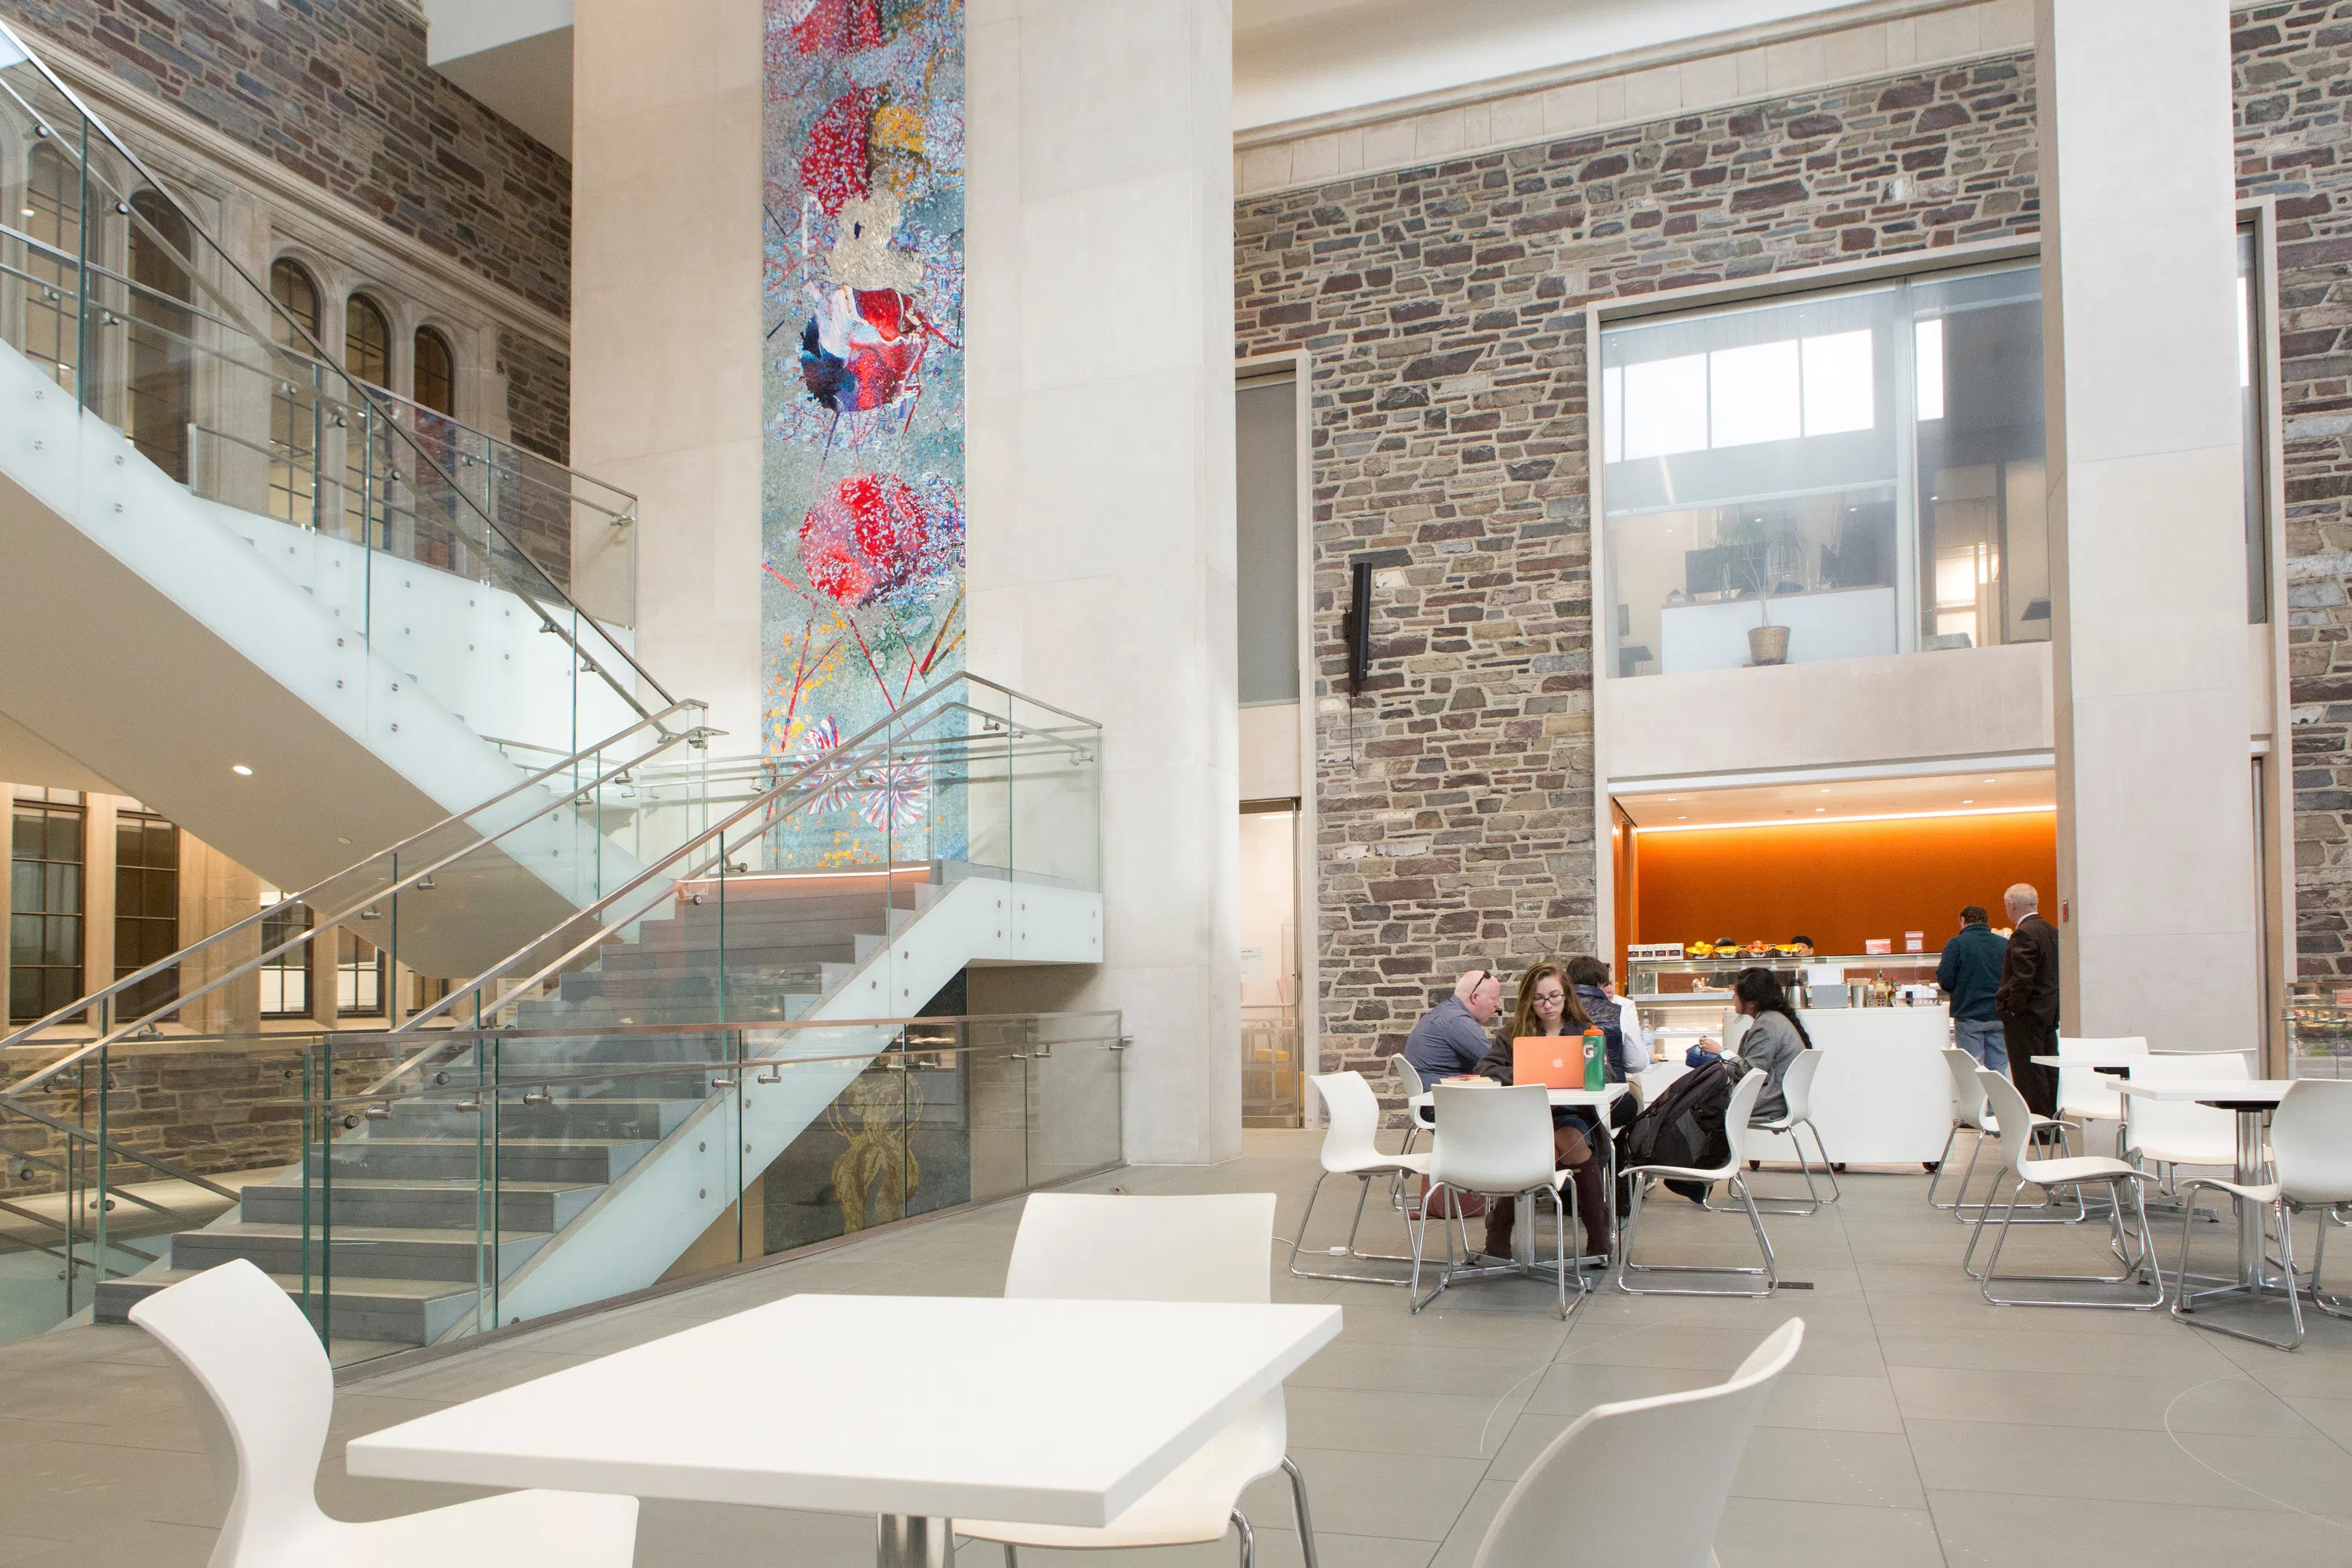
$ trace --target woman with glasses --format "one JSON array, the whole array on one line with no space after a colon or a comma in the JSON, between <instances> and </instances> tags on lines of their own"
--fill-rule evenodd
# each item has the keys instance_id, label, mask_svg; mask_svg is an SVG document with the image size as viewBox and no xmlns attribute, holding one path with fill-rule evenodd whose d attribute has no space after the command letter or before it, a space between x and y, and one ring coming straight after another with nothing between
<instances>
[{"instance_id":1,"label":"woman with glasses","mask_svg":"<svg viewBox=\"0 0 2352 1568\"><path fill-rule=\"evenodd\" d=\"M1544 961L1529 968L1521 978L1511 1019L1476 1065L1476 1071L1506 1087L1514 1083L1514 1041L1522 1037L1582 1034L1591 1023L1570 989L1568 973L1558 963ZM1572 1110L1553 1109L1555 1168L1569 1171L1576 1187L1576 1207L1585 1226L1587 1256L1608 1257L1612 1243L1612 1215L1603 1164L1594 1139L1587 1136L1591 1124ZM1516 1204L1512 1197L1492 1198L1486 1215L1486 1256L1510 1262Z\"/></svg>"}]
</instances>

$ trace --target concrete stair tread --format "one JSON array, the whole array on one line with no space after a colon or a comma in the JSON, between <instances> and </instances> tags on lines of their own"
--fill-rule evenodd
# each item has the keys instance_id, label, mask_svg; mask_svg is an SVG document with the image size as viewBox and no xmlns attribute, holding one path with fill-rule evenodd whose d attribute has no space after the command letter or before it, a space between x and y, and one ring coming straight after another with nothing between
<instances>
[{"instance_id":1,"label":"concrete stair tread","mask_svg":"<svg viewBox=\"0 0 2352 1568\"><path fill-rule=\"evenodd\" d=\"M476 1190L478 1184L468 1180L424 1177L403 1179L338 1176L332 1184L334 1193L362 1192L373 1193L422 1192L425 1193L467 1192ZM597 1188L598 1184L575 1182L511 1180L499 1183L501 1192L559 1194ZM296 1189L302 1185L298 1173L276 1178L266 1184L249 1184L243 1191Z\"/></svg>"},{"instance_id":2,"label":"concrete stair tread","mask_svg":"<svg viewBox=\"0 0 2352 1568\"><path fill-rule=\"evenodd\" d=\"M366 1299L414 1302L427 1302L476 1295L477 1286L468 1282L345 1275L336 1275L331 1283L334 1299ZM203 1270L161 1269L106 1281L102 1289L111 1295L130 1290L145 1295L194 1277ZM269 1273L268 1277L299 1302L304 1289L300 1274ZM315 1275L311 1288L318 1288Z\"/></svg>"},{"instance_id":3,"label":"concrete stair tread","mask_svg":"<svg viewBox=\"0 0 2352 1568\"><path fill-rule=\"evenodd\" d=\"M450 1244L476 1246L481 1236L471 1229L424 1228L361 1225L336 1226L326 1238L337 1243L352 1242ZM307 1228L296 1223L241 1221L206 1228L201 1235L207 1238L234 1237L300 1240ZM550 1233L544 1231L510 1229L499 1232L498 1240L502 1245L545 1238ZM308 1231L314 1240L321 1238L321 1234L315 1226Z\"/></svg>"}]
</instances>

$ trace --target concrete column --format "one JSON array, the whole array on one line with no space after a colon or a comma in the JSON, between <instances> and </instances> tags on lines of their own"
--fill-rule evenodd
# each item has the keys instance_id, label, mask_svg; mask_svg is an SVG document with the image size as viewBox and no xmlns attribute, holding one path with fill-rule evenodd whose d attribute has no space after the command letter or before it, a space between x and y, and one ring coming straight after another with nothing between
<instances>
[{"instance_id":1,"label":"concrete column","mask_svg":"<svg viewBox=\"0 0 2352 1568\"><path fill-rule=\"evenodd\" d=\"M2207 0L2040 0L2038 37L2054 637L2060 887L2042 902L2063 939L2063 1032L2082 1036L2146 1035L2158 1048L2252 1047L2261 1018L2248 710L2248 654L2237 368L2230 16Z\"/></svg>"},{"instance_id":2,"label":"concrete column","mask_svg":"<svg viewBox=\"0 0 2352 1568\"><path fill-rule=\"evenodd\" d=\"M619 0L579 0L574 8L574 139L572 230L572 458L576 467L640 496L635 535L600 527L582 531L574 542L576 589L583 603L610 603L635 554L639 658L678 696L704 699L732 748L757 749L761 712L761 474L762 6L760 0L672 0L656 6Z\"/></svg>"},{"instance_id":3,"label":"concrete column","mask_svg":"<svg viewBox=\"0 0 2352 1568\"><path fill-rule=\"evenodd\" d=\"M1118 1007L1135 1041L1124 1075L1127 1155L1135 1161L1207 1162L1239 1152L1238 862L1230 19L1217 0L1002 0L970 11L968 223L970 668L1106 723L1102 860L1107 890L1105 964L1078 972L974 971L972 1007Z\"/></svg>"}]
</instances>

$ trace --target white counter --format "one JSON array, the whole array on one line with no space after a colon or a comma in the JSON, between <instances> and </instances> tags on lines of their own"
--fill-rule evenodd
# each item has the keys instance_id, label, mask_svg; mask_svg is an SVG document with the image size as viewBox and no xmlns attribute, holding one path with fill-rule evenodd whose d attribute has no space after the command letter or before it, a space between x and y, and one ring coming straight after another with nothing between
<instances>
[{"instance_id":1,"label":"white counter","mask_svg":"<svg viewBox=\"0 0 2352 1568\"><path fill-rule=\"evenodd\" d=\"M1814 1079L1812 1116L1832 1161L1854 1165L1922 1166L1937 1159L1950 1129L1953 1111L1949 1072L1939 1052L1949 1043L1949 1017L1940 1006L1799 1010L1806 1033L1825 1057ZM1686 1070L1679 1059L1685 1044L1679 1037L1667 1037L1672 1058L1643 1072L1645 1102ZM1795 1164L1795 1153L1785 1136L1757 1133L1750 1143L1753 1156L1773 1163Z\"/></svg>"}]
</instances>

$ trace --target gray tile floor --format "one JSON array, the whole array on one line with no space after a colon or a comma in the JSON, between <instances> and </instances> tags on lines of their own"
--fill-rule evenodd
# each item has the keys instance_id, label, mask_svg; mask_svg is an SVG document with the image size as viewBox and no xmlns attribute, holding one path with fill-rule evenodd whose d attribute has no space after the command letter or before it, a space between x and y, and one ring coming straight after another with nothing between
<instances>
[{"instance_id":1,"label":"gray tile floor","mask_svg":"<svg viewBox=\"0 0 2352 1568\"><path fill-rule=\"evenodd\" d=\"M1346 1331L1289 1384L1292 1450L1307 1476L1328 1568L1465 1568L1507 1487L1549 1438L1591 1404L1711 1382L1789 1315L1808 1320L1806 1344L1750 1446L1717 1540L1723 1568L1773 1564L2198 1563L2233 1560L2352 1563L2352 1324L2318 1317L2305 1349L2291 1355L2200 1333L2160 1315L1991 1309L1958 1270L1965 1232L1925 1206L1922 1177L1854 1175L1834 1210L1767 1220L1789 1278L1813 1285L1765 1301L1697 1302L1597 1295L1564 1327L1532 1283L1491 1280L1456 1289L1418 1319L1393 1289L1276 1280L1276 1298L1343 1303ZM0 1565L202 1564L222 1509L176 1386L138 1330L72 1330L0 1349ZM1014 1204L960 1215L343 1387L319 1489L329 1511L360 1519L435 1505L467 1493L346 1477L340 1454L349 1436L622 1346L797 1290L993 1294L1019 1213ZM858 1568L871 1562L872 1524L866 1518L650 1503L643 1509L637 1561L648 1568L731 1563ZM1136 1192L1276 1190L1292 1226L1316 1170L1309 1136L1252 1132L1244 1159L1214 1168L1134 1168L1090 1184ZM1669 1198L1653 1213L1661 1256L1735 1260L1746 1227ZM2097 1262L2098 1237L2054 1227L2021 1235L2003 1266L2080 1268ZM1262 1482L1245 1500L1267 1568L1297 1568L1286 1492ZM1152 1552L1147 1568L1223 1568L1231 1547ZM2229 1245L2225 1226L2201 1226L2200 1259L2219 1268ZM1401 1223L1377 1208L1381 1250L1402 1239ZM1657 1506L1672 1506L1677 1479L1670 1465L1655 1477ZM996 1568L992 1549L971 1548L967 1568Z\"/></svg>"}]
</instances>

